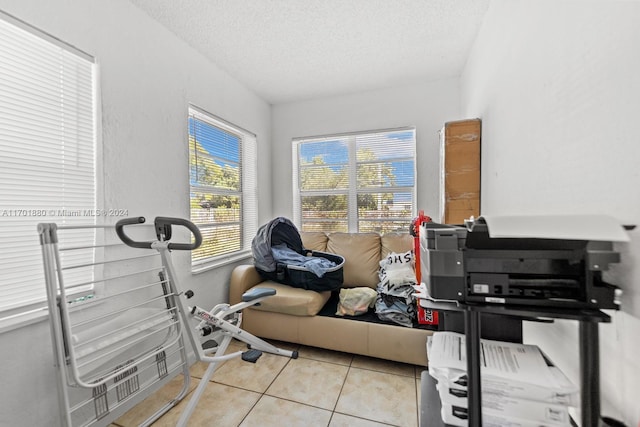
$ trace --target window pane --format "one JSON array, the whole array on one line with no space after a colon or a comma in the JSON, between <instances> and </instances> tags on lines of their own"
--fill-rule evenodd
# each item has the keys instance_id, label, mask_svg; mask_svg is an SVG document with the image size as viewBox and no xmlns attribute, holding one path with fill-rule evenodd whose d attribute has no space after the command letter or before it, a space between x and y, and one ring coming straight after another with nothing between
<instances>
[{"instance_id":1,"label":"window pane","mask_svg":"<svg viewBox=\"0 0 640 427\"><path fill-rule=\"evenodd\" d=\"M241 232L239 223L234 225L229 225L205 227L199 226L203 238L203 242L201 246L192 252L192 262L195 263L205 260L210 257L233 252L241 249Z\"/></svg>"},{"instance_id":2,"label":"window pane","mask_svg":"<svg viewBox=\"0 0 640 427\"><path fill-rule=\"evenodd\" d=\"M11 19L0 13L0 144L0 194L2 219L0 225L0 310L9 315L21 313L27 305L43 303L46 299L43 263L37 230L37 223L55 222L59 225L96 224L95 138L94 82L95 66L92 59L61 42L51 44L50 37L27 25L14 25ZM94 243L95 232L84 230L78 233L62 233L59 246ZM93 276L93 269L88 267L69 272L65 286L90 282ZM64 252L60 254L63 261L93 262L94 253L90 250L83 254Z\"/></svg>"},{"instance_id":3,"label":"window pane","mask_svg":"<svg viewBox=\"0 0 640 427\"><path fill-rule=\"evenodd\" d=\"M301 165L310 164L318 164L335 165L348 164L348 142L347 138L339 138L335 139L306 142L300 145L299 157Z\"/></svg>"},{"instance_id":4,"label":"window pane","mask_svg":"<svg viewBox=\"0 0 640 427\"><path fill-rule=\"evenodd\" d=\"M360 162L371 160L380 160L410 158L415 158L415 134L414 130L404 130L398 131L364 134L355 135L356 143L356 153L357 161Z\"/></svg>"},{"instance_id":5,"label":"window pane","mask_svg":"<svg viewBox=\"0 0 640 427\"><path fill-rule=\"evenodd\" d=\"M410 222L412 215L412 197L411 193L369 193L365 194L358 194L357 198L358 208L358 218L362 220L370 220L403 219Z\"/></svg>"},{"instance_id":6,"label":"window pane","mask_svg":"<svg viewBox=\"0 0 640 427\"><path fill-rule=\"evenodd\" d=\"M224 159L219 156L225 153L216 151L214 146L210 146L207 150L201 143L198 134L197 138L191 135L190 142L190 176L192 185L204 185L213 187L238 191L240 190L240 168L239 163ZM239 142L236 146L239 147Z\"/></svg>"},{"instance_id":7,"label":"window pane","mask_svg":"<svg viewBox=\"0 0 640 427\"><path fill-rule=\"evenodd\" d=\"M256 158L256 139L254 135L191 106L189 110L190 200L191 220L200 227L203 234L203 246L192 253L192 266L200 266L218 256L251 249L251 241L257 229L257 187L255 170L257 165Z\"/></svg>"},{"instance_id":8,"label":"window pane","mask_svg":"<svg viewBox=\"0 0 640 427\"><path fill-rule=\"evenodd\" d=\"M208 258L237 251L242 248L241 222L242 197L238 194L228 194L229 190L236 192L241 191L240 166L240 157L241 141L238 136L214 125L191 116L189 120L190 140L190 180L192 188L191 197L191 220L200 227L203 235L203 245L192 253L192 262L196 263Z\"/></svg>"},{"instance_id":9,"label":"window pane","mask_svg":"<svg viewBox=\"0 0 640 427\"><path fill-rule=\"evenodd\" d=\"M413 186L414 180L414 161L379 162L360 164L357 167L357 174L358 188L387 187L409 187Z\"/></svg>"},{"instance_id":10,"label":"window pane","mask_svg":"<svg viewBox=\"0 0 640 427\"><path fill-rule=\"evenodd\" d=\"M296 179L299 184L293 210L305 228L313 222L315 228L324 229L331 227L320 223L339 218L344 221L339 225L350 224L352 228L357 224L365 230L393 230L405 227L404 222L409 222L415 209L414 203L415 171L415 129L399 129L398 130L361 133L294 141L294 151L298 164ZM358 206L348 206L355 202Z\"/></svg>"},{"instance_id":11,"label":"window pane","mask_svg":"<svg viewBox=\"0 0 640 427\"><path fill-rule=\"evenodd\" d=\"M196 137L199 145L203 150L215 156L238 164L240 161L240 155L239 151L240 137L210 124L192 117L190 120L190 135Z\"/></svg>"},{"instance_id":12,"label":"window pane","mask_svg":"<svg viewBox=\"0 0 640 427\"><path fill-rule=\"evenodd\" d=\"M376 232L382 234L390 232L408 232L410 224L410 222L406 221L374 221L360 220L358 223L358 232L364 233L365 232Z\"/></svg>"},{"instance_id":13,"label":"window pane","mask_svg":"<svg viewBox=\"0 0 640 427\"><path fill-rule=\"evenodd\" d=\"M301 190L320 190L343 189L348 188L348 166L301 166L301 177L300 186Z\"/></svg>"},{"instance_id":14,"label":"window pane","mask_svg":"<svg viewBox=\"0 0 640 427\"><path fill-rule=\"evenodd\" d=\"M311 232L348 232L348 225L346 220L343 221L325 221L327 222L311 221L303 222L302 231Z\"/></svg>"},{"instance_id":15,"label":"window pane","mask_svg":"<svg viewBox=\"0 0 640 427\"><path fill-rule=\"evenodd\" d=\"M302 227L303 231L347 231L347 195L320 195L318 196L304 196L302 199Z\"/></svg>"},{"instance_id":16,"label":"window pane","mask_svg":"<svg viewBox=\"0 0 640 427\"><path fill-rule=\"evenodd\" d=\"M305 196L302 198L303 216L303 222L307 219L346 219L347 215L347 195L323 195L321 196Z\"/></svg>"},{"instance_id":17,"label":"window pane","mask_svg":"<svg viewBox=\"0 0 640 427\"><path fill-rule=\"evenodd\" d=\"M203 224L222 223L235 222L239 223L241 219L240 202L240 196L218 195L214 195L199 193L192 193L191 200L191 220L197 225Z\"/></svg>"},{"instance_id":18,"label":"window pane","mask_svg":"<svg viewBox=\"0 0 640 427\"><path fill-rule=\"evenodd\" d=\"M344 189L348 188L348 167L349 157L347 140L336 140L318 141L301 144L299 150L300 178L300 190L306 190L339 189Z\"/></svg>"},{"instance_id":19,"label":"window pane","mask_svg":"<svg viewBox=\"0 0 640 427\"><path fill-rule=\"evenodd\" d=\"M379 162L375 163L359 164L357 167L357 184L358 188L377 187L384 187L395 186L396 184L394 169L391 163L382 163Z\"/></svg>"}]
</instances>

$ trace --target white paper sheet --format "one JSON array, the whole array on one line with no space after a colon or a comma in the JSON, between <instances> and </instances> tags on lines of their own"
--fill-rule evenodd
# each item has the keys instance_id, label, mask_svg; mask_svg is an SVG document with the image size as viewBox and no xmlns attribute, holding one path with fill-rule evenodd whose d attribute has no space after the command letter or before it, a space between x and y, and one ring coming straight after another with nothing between
<instances>
[{"instance_id":1,"label":"white paper sheet","mask_svg":"<svg viewBox=\"0 0 640 427\"><path fill-rule=\"evenodd\" d=\"M586 240L624 242L631 240L621 224L612 217L605 215L533 215L511 216L499 216L489 215L480 217L486 221L490 238L534 238L557 239Z\"/></svg>"},{"instance_id":2,"label":"white paper sheet","mask_svg":"<svg viewBox=\"0 0 640 427\"><path fill-rule=\"evenodd\" d=\"M543 386L527 383L486 375L481 375L482 391L483 396L487 394L553 403L577 407L579 404L579 388L570 381L559 368L552 366L548 367L549 372L556 380L558 387L554 387L550 384ZM464 393L467 389L464 381L461 381L461 377L466 377L466 371L447 368L435 368L430 363L428 373L440 383L446 384L451 388L460 390Z\"/></svg>"},{"instance_id":3,"label":"white paper sheet","mask_svg":"<svg viewBox=\"0 0 640 427\"><path fill-rule=\"evenodd\" d=\"M556 388L559 386L551 374L539 348L535 345L519 344L481 339L480 354L481 375L488 375L515 381ZM427 345L429 364L435 368L445 368L462 370L466 371L466 337L462 334L450 332L435 332Z\"/></svg>"},{"instance_id":4,"label":"white paper sheet","mask_svg":"<svg viewBox=\"0 0 640 427\"><path fill-rule=\"evenodd\" d=\"M484 427L568 427L572 425L570 422L565 423L549 422L519 418L498 414L494 411L483 408L482 421ZM452 404L448 402L442 402L441 414L442 420L446 425L464 427L468 426L467 414L466 409Z\"/></svg>"},{"instance_id":5,"label":"white paper sheet","mask_svg":"<svg viewBox=\"0 0 640 427\"><path fill-rule=\"evenodd\" d=\"M483 419L485 414L502 418L503 417L507 418L516 417L537 422L543 425L549 425L570 426L570 419L568 410L568 406L560 404L530 400L503 395L502 396L490 393L482 392L482 405ZM449 385L438 381L437 388L442 403L464 408L468 408L468 401L466 397L459 397L451 393Z\"/></svg>"}]
</instances>

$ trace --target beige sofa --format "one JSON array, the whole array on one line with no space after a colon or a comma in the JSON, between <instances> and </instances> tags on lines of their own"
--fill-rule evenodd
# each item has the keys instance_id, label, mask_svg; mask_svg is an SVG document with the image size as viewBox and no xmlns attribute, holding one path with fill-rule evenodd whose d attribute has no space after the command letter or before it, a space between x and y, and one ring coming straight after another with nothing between
<instances>
[{"instance_id":1,"label":"beige sofa","mask_svg":"<svg viewBox=\"0 0 640 427\"><path fill-rule=\"evenodd\" d=\"M329 299L331 293L309 291L292 287L263 279L252 265L242 265L233 269L230 286L230 304L240 303L242 294L254 286L276 288L276 294L262 302L260 306L244 309L242 328L260 337L385 359L423 366L427 366L426 340L433 332L425 329L404 327L390 323L376 323L354 320L347 317L322 316L317 314ZM391 252L405 252L413 248L413 238L407 233L391 233L381 236L375 233L340 233L300 232L304 246L308 249L338 254L345 258L343 287L367 286L375 289L378 283L379 261Z\"/></svg>"}]
</instances>

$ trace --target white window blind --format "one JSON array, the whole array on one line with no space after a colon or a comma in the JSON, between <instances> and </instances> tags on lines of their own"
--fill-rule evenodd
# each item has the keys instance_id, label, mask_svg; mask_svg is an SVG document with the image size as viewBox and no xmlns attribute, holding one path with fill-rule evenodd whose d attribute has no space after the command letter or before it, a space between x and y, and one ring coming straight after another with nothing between
<instances>
[{"instance_id":1,"label":"white window blind","mask_svg":"<svg viewBox=\"0 0 640 427\"><path fill-rule=\"evenodd\" d=\"M91 57L7 15L0 13L0 277L0 317L13 316L25 310L28 305L44 302L46 296L41 251L37 231L37 223L54 222L62 225L95 223L96 194L95 189L95 147L94 62ZM66 233L68 238L59 245L73 245L74 240L86 242L93 238L93 231L81 231ZM86 281L92 273L86 271L75 278L72 274L67 285Z\"/></svg>"},{"instance_id":2,"label":"white window blind","mask_svg":"<svg viewBox=\"0 0 640 427\"><path fill-rule=\"evenodd\" d=\"M251 248L251 242L257 231L257 179L256 174L257 164L255 135L194 107L189 108L190 192L190 205L191 219L200 229L203 236L203 244L196 250L192 251L192 268L196 269L201 268L214 261L222 260L241 253L248 254Z\"/></svg>"},{"instance_id":3,"label":"white window blind","mask_svg":"<svg viewBox=\"0 0 640 427\"><path fill-rule=\"evenodd\" d=\"M410 128L397 129L294 139L293 148L294 215L303 231L384 232L408 229L411 219L415 214L415 128Z\"/></svg>"}]
</instances>

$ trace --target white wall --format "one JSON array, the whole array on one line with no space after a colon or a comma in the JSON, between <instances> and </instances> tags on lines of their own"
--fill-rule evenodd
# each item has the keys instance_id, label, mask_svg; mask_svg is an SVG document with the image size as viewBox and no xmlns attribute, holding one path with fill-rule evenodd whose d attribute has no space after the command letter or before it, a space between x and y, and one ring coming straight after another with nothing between
<instances>
[{"instance_id":1,"label":"white wall","mask_svg":"<svg viewBox=\"0 0 640 427\"><path fill-rule=\"evenodd\" d=\"M462 111L466 116L477 116L483 119L482 152L482 214L600 213L612 215L624 224L640 224L639 170L640 152L640 121L637 116L640 109L640 25L640 3L619 1L493 0L461 79ZM640 268L640 229L630 232L631 242L615 246L622 254L622 263L613 266L605 278L624 289L622 310L612 313L613 323L600 325L602 413L624 421L629 426L637 426L640 420L637 396L640 379ZM525 339L538 344L578 383L578 347L576 323L566 321L550 326L528 324L525 329Z\"/></svg>"},{"instance_id":2,"label":"white wall","mask_svg":"<svg viewBox=\"0 0 640 427\"><path fill-rule=\"evenodd\" d=\"M436 219L439 211L438 186L438 159L439 141L438 133L445 121L461 119L460 115L458 78L414 85L278 105L273 106L273 152L272 161L273 207L274 216L293 217L292 187L292 138L357 131L363 131L408 126L416 126L417 162L417 207Z\"/></svg>"},{"instance_id":3,"label":"white wall","mask_svg":"<svg viewBox=\"0 0 640 427\"><path fill-rule=\"evenodd\" d=\"M187 110L189 102L257 134L260 163L258 172L260 220L265 222L271 215L270 139L271 135L270 106L125 0L54 0L40 1L0 0L0 9L95 56L99 65L102 115L103 176L100 177L105 208L127 209L131 216L175 216L189 218L189 200L187 132ZM42 322L0 335L0 379L0 426L53 426L59 422L48 323ZM229 277L232 265L192 277L186 254L175 253L174 262L180 274L182 285L195 291L197 304L206 307L227 299Z\"/></svg>"}]
</instances>

